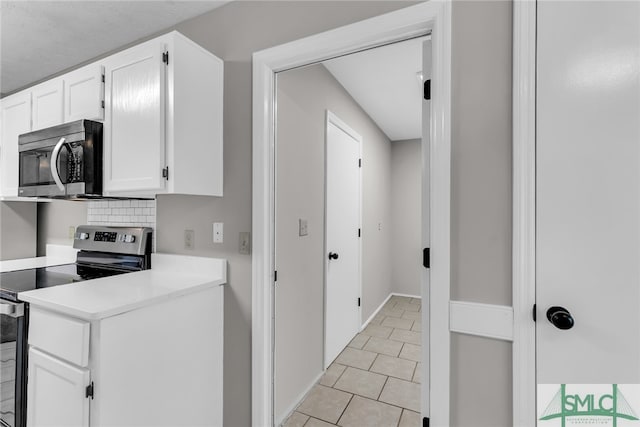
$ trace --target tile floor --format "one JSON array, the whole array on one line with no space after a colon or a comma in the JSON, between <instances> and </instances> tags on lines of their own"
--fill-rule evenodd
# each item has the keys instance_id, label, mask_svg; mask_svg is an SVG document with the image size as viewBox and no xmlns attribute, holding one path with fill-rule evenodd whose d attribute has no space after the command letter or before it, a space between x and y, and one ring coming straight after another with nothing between
<instances>
[{"instance_id":1,"label":"tile floor","mask_svg":"<svg viewBox=\"0 0 640 427\"><path fill-rule=\"evenodd\" d=\"M421 299L392 296L365 329L355 337L329 367L323 376L284 423L283 427L320 427L324 426L361 427L417 427L422 425L420 416L421 328Z\"/></svg>"}]
</instances>

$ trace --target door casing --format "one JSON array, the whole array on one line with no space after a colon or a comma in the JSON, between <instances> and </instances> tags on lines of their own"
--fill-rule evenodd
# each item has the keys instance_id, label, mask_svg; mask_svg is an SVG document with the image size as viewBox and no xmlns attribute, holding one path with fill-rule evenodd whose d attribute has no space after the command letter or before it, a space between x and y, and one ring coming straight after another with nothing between
<instances>
[{"instance_id":1,"label":"door casing","mask_svg":"<svg viewBox=\"0 0 640 427\"><path fill-rule=\"evenodd\" d=\"M446 0L433 0L343 27L254 53L253 58L253 170L252 219L253 242L252 277L252 424L261 426L274 425L273 401L274 343L273 339L275 228L274 190L275 154L275 73L361 50L429 34L432 38L432 92L430 144L431 163L430 168L430 231L431 259L429 299L430 328L423 331L423 340L428 337L430 342L429 361L423 368L429 374L430 384L423 384L423 394L430 397L423 407L432 409L421 415L430 417L431 426L449 426L450 333L449 328L450 270L451 91L451 2Z\"/></svg>"}]
</instances>

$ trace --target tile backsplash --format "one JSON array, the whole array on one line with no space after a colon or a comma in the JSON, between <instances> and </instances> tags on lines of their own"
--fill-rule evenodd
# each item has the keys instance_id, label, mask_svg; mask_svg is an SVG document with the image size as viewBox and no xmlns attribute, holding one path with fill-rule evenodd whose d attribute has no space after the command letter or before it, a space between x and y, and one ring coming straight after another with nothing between
<instances>
[{"instance_id":1,"label":"tile backsplash","mask_svg":"<svg viewBox=\"0 0 640 427\"><path fill-rule=\"evenodd\" d=\"M156 200L110 200L104 201L92 201L88 203L87 224L92 225L126 226L147 227L156 228Z\"/></svg>"}]
</instances>

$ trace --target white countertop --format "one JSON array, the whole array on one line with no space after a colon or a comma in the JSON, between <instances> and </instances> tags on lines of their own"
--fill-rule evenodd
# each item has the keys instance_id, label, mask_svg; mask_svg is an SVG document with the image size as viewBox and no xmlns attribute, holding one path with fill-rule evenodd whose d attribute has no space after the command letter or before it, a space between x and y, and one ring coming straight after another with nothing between
<instances>
[{"instance_id":1,"label":"white countertop","mask_svg":"<svg viewBox=\"0 0 640 427\"><path fill-rule=\"evenodd\" d=\"M75 263L77 250L76 250L69 246L55 245L46 245L47 256L21 259L0 261L0 273L5 272L28 269L46 267L65 264Z\"/></svg>"},{"instance_id":2,"label":"white countertop","mask_svg":"<svg viewBox=\"0 0 640 427\"><path fill-rule=\"evenodd\" d=\"M152 269L53 287L23 292L18 295L20 299L36 306L56 311L86 320L96 320L116 315L164 300L176 297L226 283L226 260L221 259L162 254L152 254Z\"/></svg>"}]
</instances>

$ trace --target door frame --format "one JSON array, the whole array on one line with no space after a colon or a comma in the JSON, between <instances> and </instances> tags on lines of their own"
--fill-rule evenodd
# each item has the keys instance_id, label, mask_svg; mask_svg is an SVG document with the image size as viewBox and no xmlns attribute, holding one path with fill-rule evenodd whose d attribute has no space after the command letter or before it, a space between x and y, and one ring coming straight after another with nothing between
<instances>
[{"instance_id":1,"label":"door frame","mask_svg":"<svg viewBox=\"0 0 640 427\"><path fill-rule=\"evenodd\" d=\"M442 426L449 425L450 375L450 342L449 319L450 281L451 86L451 0L433 0L261 51L253 53L253 153L252 208L253 253L252 262L252 425L264 426L274 425L274 329L275 185L275 114L276 110L275 77L277 72L361 50L432 33L432 91L430 147L431 161L430 174L431 284L429 292L430 330L422 333L430 338L429 365L423 368L430 379L427 407L432 411L421 415L430 417L431 425Z\"/></svg>"},{"instance_id":2,"label":"door frame","mask_svg":"<svg viewBox=\"0 0 640 427\"><path fill-rule=\"evenodd\" d=\"M329 314L327 310L327 292L328 260L327 235L328 231L327 222L327 201L329 196L328 192L327 179L329 170L328 165L328 143L329 125L333 124L358 142L358 154L360 159L362 159L362 155L363 137L354 130L334 113L330 110L326 110L325 119L325 165L324 169L325 177L324 183L325 187L324 204L325 209L324 216L324 282L324 322L323 363L325 371L329 366L330 362L327 361L327 340L327 318ZM357 262L358 274L358 297L362 299L362 239L358 238L358 258ZM359 228L362 228L362 168L360 167L358 173L358 222ZM356 330L356 335L362 325L362 308L360 304L357 308L358 312L358 324Z\"/></svg>"},{"instance_id":3,"label":"door frame","mask_svg":"<svg viewBox=\"0 0 640 427\"><path fill-rule=\"evenodd\" d=\"M513 360L513 418L515 426L536 425L536 326L532 316L536 297L536 131L536 1L525 1L515 0L513 4L513 248L512 257L513 273L512 282L514 321L512 354Z\"/></svg>"}]
</instances>

